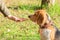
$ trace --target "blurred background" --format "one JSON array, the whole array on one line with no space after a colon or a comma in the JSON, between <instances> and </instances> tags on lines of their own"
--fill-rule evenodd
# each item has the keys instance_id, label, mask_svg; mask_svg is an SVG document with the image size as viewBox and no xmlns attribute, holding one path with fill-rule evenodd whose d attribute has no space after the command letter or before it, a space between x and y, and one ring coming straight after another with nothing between
<instances>
[{"instance_id":1,"label":"blurred background","mask_svg":"<svg viewBox=\"0 0 60 40\"><path fill-rule=\"evenodd\" d=\"M31 20L24 21L22 22L18 22L18 23L8 19L9 18L5 18L0 12L0 40L40 40L40 36L38 32L39 26L31 21ZM12 15L22 18L28 18L28 15L34 14L35 10L36 10L40 9L41 5L41 0L3 0L10 11ZM49 8L48 12L55 24L59 29L60 27L60 0L56 0L55 3L55 5L50 8Z\"/></svg>"}]
</instances>

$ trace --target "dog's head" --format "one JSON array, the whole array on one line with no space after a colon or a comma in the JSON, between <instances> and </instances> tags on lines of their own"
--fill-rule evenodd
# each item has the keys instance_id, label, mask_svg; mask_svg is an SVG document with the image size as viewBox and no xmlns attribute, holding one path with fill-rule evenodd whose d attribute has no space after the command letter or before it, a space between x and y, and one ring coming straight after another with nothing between
<instances>
[{"instance_id":1,"label":"dog's head","mask_svg":"<svg viewBox=\"0 0 60 40\"><path fill-rule=\"evenodd\" d=\"M42 26L46 23L49 23L50 19L50 18L46 11L44 10L37 10L34 15L30 15L28 16L30 19L31 20L34 22L35 22L39 25Z\"/></svg>"}]
</instances>

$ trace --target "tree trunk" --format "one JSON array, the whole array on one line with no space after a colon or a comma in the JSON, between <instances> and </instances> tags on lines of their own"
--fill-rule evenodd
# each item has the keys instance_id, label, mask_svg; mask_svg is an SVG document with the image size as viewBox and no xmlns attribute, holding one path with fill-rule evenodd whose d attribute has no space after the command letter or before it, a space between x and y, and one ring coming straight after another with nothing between
<instances>
[{"instance_id":1,"label":"tree trunk","mask_svg":"<svg viewBox=\"0 0 60 40\"><path fill-rule=\"evenodd\" d=\"M45 8L49 8L50 6L54 6L55 2L55 0L42 0L41 3L41 9Z\"/></svg>"}]
</instances>

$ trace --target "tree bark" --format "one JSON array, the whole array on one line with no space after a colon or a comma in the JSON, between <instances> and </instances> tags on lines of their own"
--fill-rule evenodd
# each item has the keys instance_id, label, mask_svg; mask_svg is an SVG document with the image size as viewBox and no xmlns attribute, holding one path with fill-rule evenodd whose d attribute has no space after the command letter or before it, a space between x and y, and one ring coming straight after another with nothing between
<instances>
[{"instance_id":1,"label":"tree bark","mask_svg":"<svg viewBox=\"0 0 60 40\"><path fill-rule=\"evenodd\" d=\"M45 8L49 8L50 6L54 6L55 2L55 0L41 0L41 9Z\"/></svg>"}]
</instances>

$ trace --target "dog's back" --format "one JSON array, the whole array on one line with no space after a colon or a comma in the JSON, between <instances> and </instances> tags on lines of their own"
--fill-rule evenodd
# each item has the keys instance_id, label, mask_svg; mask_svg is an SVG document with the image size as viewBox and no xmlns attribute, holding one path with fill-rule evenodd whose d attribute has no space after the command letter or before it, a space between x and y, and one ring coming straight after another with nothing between
<instances>
[{"instance_id":1,"label":"dog's back","mask_svg":"<svg viewBox=\"0 0 60 40\"><path fill-rule=\"evenodd\" d=\"M59 31L56 27L55 38L55 40L60 40L60 29Z\"/></svg>"},{"instance_id":2,"label":"dog's back","mask_svg":"<svg viewBox=\"0 0 60 40\"><path fill-rule=\"evenodd\" d=\"M41 38L41 40L60 40L60 30L55 26L51 25L51 27L49 28L42 28L44 29L40 28L39 30Z\"/></svg>"},{"instance_id":3,"label":"dog's back","mask_svg":"<svg viewBox=\"0 0 60 40\"><path fill-rule=\"evenodd\" d=\"M51 25L55 28L56 32L55 30L55 40L60 40L60 31L55 25Z\"/></svg>"}]
</instances>

